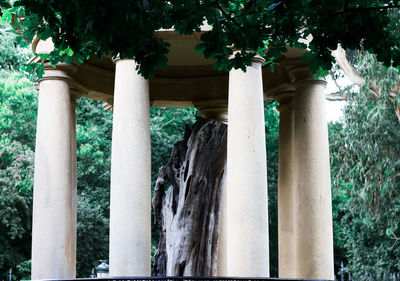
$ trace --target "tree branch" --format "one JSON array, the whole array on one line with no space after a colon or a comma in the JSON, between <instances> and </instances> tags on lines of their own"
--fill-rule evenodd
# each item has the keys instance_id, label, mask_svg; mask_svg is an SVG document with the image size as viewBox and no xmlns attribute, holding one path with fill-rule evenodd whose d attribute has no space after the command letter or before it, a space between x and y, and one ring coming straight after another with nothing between
<instances>
[{"instance_id":1,"label":"tree branch","mask_svg":"<svg viewBox=\"0 0 400 281\"><path fill-rule=\"evenodd\" d=\"M392 235L391 239L398 240L400 240L399 236L398 238L394 233L391 233Z\"/></svg>"},{"instance_id":2,"label":"tree branch","mask_svg":"<svg viewBox=\"0 0 400 281\"><path fill-rule=\"evenodd\" d=\"M333 101L347 101L348 99L348 97L343 95L342 96L340 92L335 92L337 93L326 94L325 96L326 100Z\"/></svg>"},{"instance_id":3,"label":"tree branch","mask_svg":"<svg viewBox=\"0 0 400 281\"><path fill-rule=\"evenodd\" d=\"M393 106L394 110L399 122L400 122L400 108L394 103L393 98L389 98L389 103Z\"/></svg>"},{"instance_id":4,"label":"tree branch","mask_svg":"<svg viewBox=\"0 0 400 281\"><path fill-rule=\"evenodd\" d=\"M345 9L334 14L341 15L339 14L351 13L361 11L370 11L379 10L377 11L383 10L396 9L400 9L400 5L398 4L389 4L391 5L384 6L366 7L349 8L345 8Z\"/></svg>"},{"instance_id":5,"label":"tree branch","mask_svg":"<svg viewBox=\"0 0 400 281\"><path fill-rule=\"evenodd\" d=\"M333 72L330 73L330 74L333 81L341 94L342 90L342 89L335 78Z\"/></svg>"},{"instance_id":6,"label":"tree branch","mask_svg":"<svg viewBox=\"0 0 400 281\"><path fill-rule=\"evenodd\" d=\"M166 126L171 123L175 120L176 120L176 116L174 116L174 117L160 127L160 129Z\"/></svg>"},{"instance_id":7,"label":"tree branch","mask_svg":"<svg viewBox=\"0 0 400 281\"><path fill-rule=\"evenodd\" d=\"M236 20L230 13L229 15L217 1L216 4L217 7L219 11L220 10L225 17L230 20L236 25L243 31L244 31L244 29Z\"/></svg>"},{"instance_id":8,"label":"tree branch","mask_svg":"<svg viewBox=\"0 0 400 281\"><path fill-rule=\"evenodd\" d=\"M344 49L339 45L338 44L338 48L336 50L332 52L332 56L334 56L336 61L336 62L342 70L347 78L355 85L362 86L365 82L365 80L361 77L360 76L357 71L346 58L346 53Z\"/></svg>"}]
</instances>

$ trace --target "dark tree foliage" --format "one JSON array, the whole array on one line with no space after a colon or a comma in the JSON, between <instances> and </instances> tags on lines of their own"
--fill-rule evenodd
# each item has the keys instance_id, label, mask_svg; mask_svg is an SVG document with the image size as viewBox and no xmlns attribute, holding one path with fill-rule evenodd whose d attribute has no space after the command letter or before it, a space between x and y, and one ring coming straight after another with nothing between
<instances>
[{"instance_id":1,"label":"dark tree foliage","mask_svg":"<svg viewBox=\"0 0 400 281\"><path fill-rule=\"evenodd\" d=\"M78 194L77 255L77 277L89 277L92 268L99 265L99 259L104 259L108 257L109 202L109 190L111 146L112 118L111 112L106 112L102 107L102 103L83 98L78 100L78 105L76 110L77 130L77 158Z\"/></svg>"},{"instance_id":2,"label":"dark tree foliage","mask_svg":"<svg viewBox=\"0 0 400 281\"><path fill-rule=\"evenodd\" d=\"M268 193L268 210L269 228L270 274L271 277L278 277L278 158L279 136L279 112L275 109L278 103L274 101L267 101L264 108L265 114L265 126L267 158L267 171Z\"/></svg>"},{"instance_id":3,"label":"dark tree foliage","mask_svg":"<svg viewBox=\"0 0 400 281\"><path fill-rule=\"evenodd\" d=\"M258 52L266 56L268 64L277 59L291 47L311 50L303 56L310 64L312 72L330 69L333 59L330 53L340 43L344 49L358 49L363 48L378 55L378 60L387 65L399 66L400 61L399 36L399 2L395 0L337 0L333 1L321 0L209 0L174 0L170 1L158 0L131 1L127 0L110 1L100 0L49 0L45 1L27 0L15 1L13 8L4 11L4 18L15 22L14 27L22 30L25 37L30 40L37 34L42 40L51 37L56 47L49 57L52 64L61 61L81 61L92 56L110 55L133 58L139 63L139 72L146 77L151 77L155 70L166 66L169 44L156 37L156 30L174 28L179 34L190 34L200 30L201 25L206 22L213 28L201 36L201 41L196 48L196 52L201 52L208 58L216 59L215 66L218 69L244 68L251 63L251 58ZM230 59L234 49L242 51Z\"/></svg>"}]
</instances>

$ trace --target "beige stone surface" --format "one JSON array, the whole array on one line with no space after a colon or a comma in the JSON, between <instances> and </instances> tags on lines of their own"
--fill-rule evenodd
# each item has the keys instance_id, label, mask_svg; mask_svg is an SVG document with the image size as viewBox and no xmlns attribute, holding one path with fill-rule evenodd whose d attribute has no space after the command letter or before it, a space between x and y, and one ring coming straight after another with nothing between
<instances>
[{"instance_id":1,"label":"beige stone surface","mask_svg":"<svg viewBox=\"0 0 400 281\"><path fill-rule=\"evenodd\" d=\"M231 70L229 77L228 125L227 180L226 192L227 200L226 222L227 244L227 276L236 276L269 277L268 224L267 189L266 158L265 135L261 61L257 61L245 72L238 70Z\"/></svg>"},{"instance_id":2,"label":"beige stone surface","mask_svg":"<svg viewBox=\"0 0 400 281\"><path fill-rule=\"evenodd\" d=\"M294 92L284 92L279 94L276 98L280 103L278 109L280 113L279 134L279 158L278 181L278 245L279 267L279 278L296 278L296 234L295 230L296 224L295 212L296 200L295 184L294 141L294 123L295 119L294 106Z\"/></svg>"},{"instance_id":3,"label":"beige stone surface","mask_svg":"<svg viewBox=\"0 0 400 281\"><path fill-rule=\"evenodd\" d=\"M151 184L150 121L149 86L148 81L139 76L135 70L136 63L132 60L116 60L115 94L113 112L113 136L112 143L111 176L110 221L110 276L150 276L151 219Z\"/></svg>"},{"instance_id":4,"label":"beige stone surface","mask_svg":"<svg viewBox=\"0 0 400 281\"><path fill-rule=\"evenodd\" d=\"M297 247L296 254L296 278L334 280L333 249L332 206L331 197L328 133L325 110L324 81L308 79L296 82L295 117L295 138L296 196L296 243Z\"/></svg>"},{"instance_id":5,"label":"beige stone surface","mask_svg":"<svg viewBox=\"0 0 400 281\"><path fill-rule=\"evenodd\" d=\"M40 81L36 144L33 207L32 252L32 279L58 279L75 277L76 251L76 153L75 111L71 108L71 100L68 82L68 75L62 71L47 69L44 78Z\"/></svg>"}]
</instances>

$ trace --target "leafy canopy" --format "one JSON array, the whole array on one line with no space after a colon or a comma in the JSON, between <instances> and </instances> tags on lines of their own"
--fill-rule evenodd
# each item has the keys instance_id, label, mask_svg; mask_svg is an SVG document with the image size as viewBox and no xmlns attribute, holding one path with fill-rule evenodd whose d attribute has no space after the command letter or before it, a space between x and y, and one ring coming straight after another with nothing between
<instances>
[{"instance_id":1,"label":"leafy canopy","mask_svg":"<svg viewBox=\"0 0 400 281\"><path fill-rule=\"evenodd\" d=\"M169 44L155 36L155 30L174 28L177 33L188 35L200 30L201 25L206 22L213 28L204 34L195 50L216 61L214 66L218 69L245 68L257 52L262 53L270 64L291 47L310 50L303 58L311 62L311 71L326 70L330 69L333 61L330 51L336 49L338 42L346 49L364 49L378 55L378 60L387 65L399 66L400 62L399 1L395 0L374 1L370 0L338 0L334 1L322 0L200 0L142 0L138 1L120 0L116 1L94 0L20 0L15 2L13 8L3 9L3 18L10 20L15 19L14 28L21 29L25 37L30 41L36 34L42 39L52 38L56 47L49 57L53 64L60 62L83 61L91 56L116 55L133 58L138 62L139 72L146 77L154 76L154 70L166 67ZM241 51L230 59L234 49ZM0 5L6 7L4 0Z\"/></svg>"}]
</instances>

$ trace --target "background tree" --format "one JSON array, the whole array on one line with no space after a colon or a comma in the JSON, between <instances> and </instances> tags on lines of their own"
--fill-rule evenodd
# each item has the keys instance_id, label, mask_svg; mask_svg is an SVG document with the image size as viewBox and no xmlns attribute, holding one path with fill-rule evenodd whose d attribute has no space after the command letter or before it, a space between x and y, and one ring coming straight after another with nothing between
<instances>
[{"instance_id":1,"label":"background tree","mask_svg":"<svg viewBox=\"0 0 400 281\"><path fill-rule=\"evenodd\" d=\"M31 193L32 189L33 167L33 162L34 154L29 148L16 141L11 141L4 137L0 139L0 155L1 159L0 164L0 218L0 247L2 250L0 254L0 276L5 276L9 268L14 268L25 262L29 259L31 245L30 241L31 233L31 220L32 198Z\"/></svg>"},{"instance_id":2,"label":"background tree","mask_svg":"<svg viewBox=\"0 0 400 281\"><path fill-rule=\"evenodd\" d=\"M27 48L28 44L10 28L8 24L0 21L0 219L0 246L2 250L0 254L0 278L6 274L11 267L18 267L17 276L22 278L23 272L29 266L31 227L32 202L33 172L36 110L37 103L35 91L30 81L16 71L22 66L21 62L27 59L30 53Z\"/></svg>"},{"instance_id":3,"label":"background tree","mask_svg":"<svg viewBox=\"0 0 400 281\"><path fill-rule=\"evenodd\" d=\"M385 67L377 61L375 56L367 53L353 54L353 62L358 72L365 82L359 89L353 89L343 92L348 101L344 109L344 122L330 125L331 158L333 191L335 240L337 261L344 259L347 271L353 274L380 274L400 271L400 246L400 195L398 187L400 186L400 122L396 110L400 102L399 73L394 69Z\"/></svg>"},{"instance_id":4,"label":"background tree","mask_svg":"<svg viewBox=\"0 0 400 281\"><path fill-rule=\"evenodd\" d=\"M274 101L267 101L264 108L265 116L266 152L267 150L267 171L268 193L268 208L269 228L270 274L271 277L278 277L278 166L279 134L279 113L276 108L278 103Z\"/></svg>"},{"instance_id":5,"label":"background tree","mask_svg":"<svg viewBox=\"0 0 400 281\"><path fill-rule=\"evenodd\" d=\"M20 36L19 36L12 30L7 22L0 20L0 54L1 58L0 63L0 69L7 70L17 70L28 60L31 53L28 47L29 44Z\"/></svg>"},{"instance_id":6,"label":"background tree","mask_svg":"<svg viewBox=\"0 0 400 281\"><path fill-rule=\"evenodd\" d=\"M0 184L0 247L2 250L0 254L0 276L4 276L9 268L18 266L29 260L31 244L30 242L31 232L32 198L34 152L33 154L36 112L35 108L36 104L36 94L29 80L16 73L0 70Z\"/></svg>"}]
</instances>

